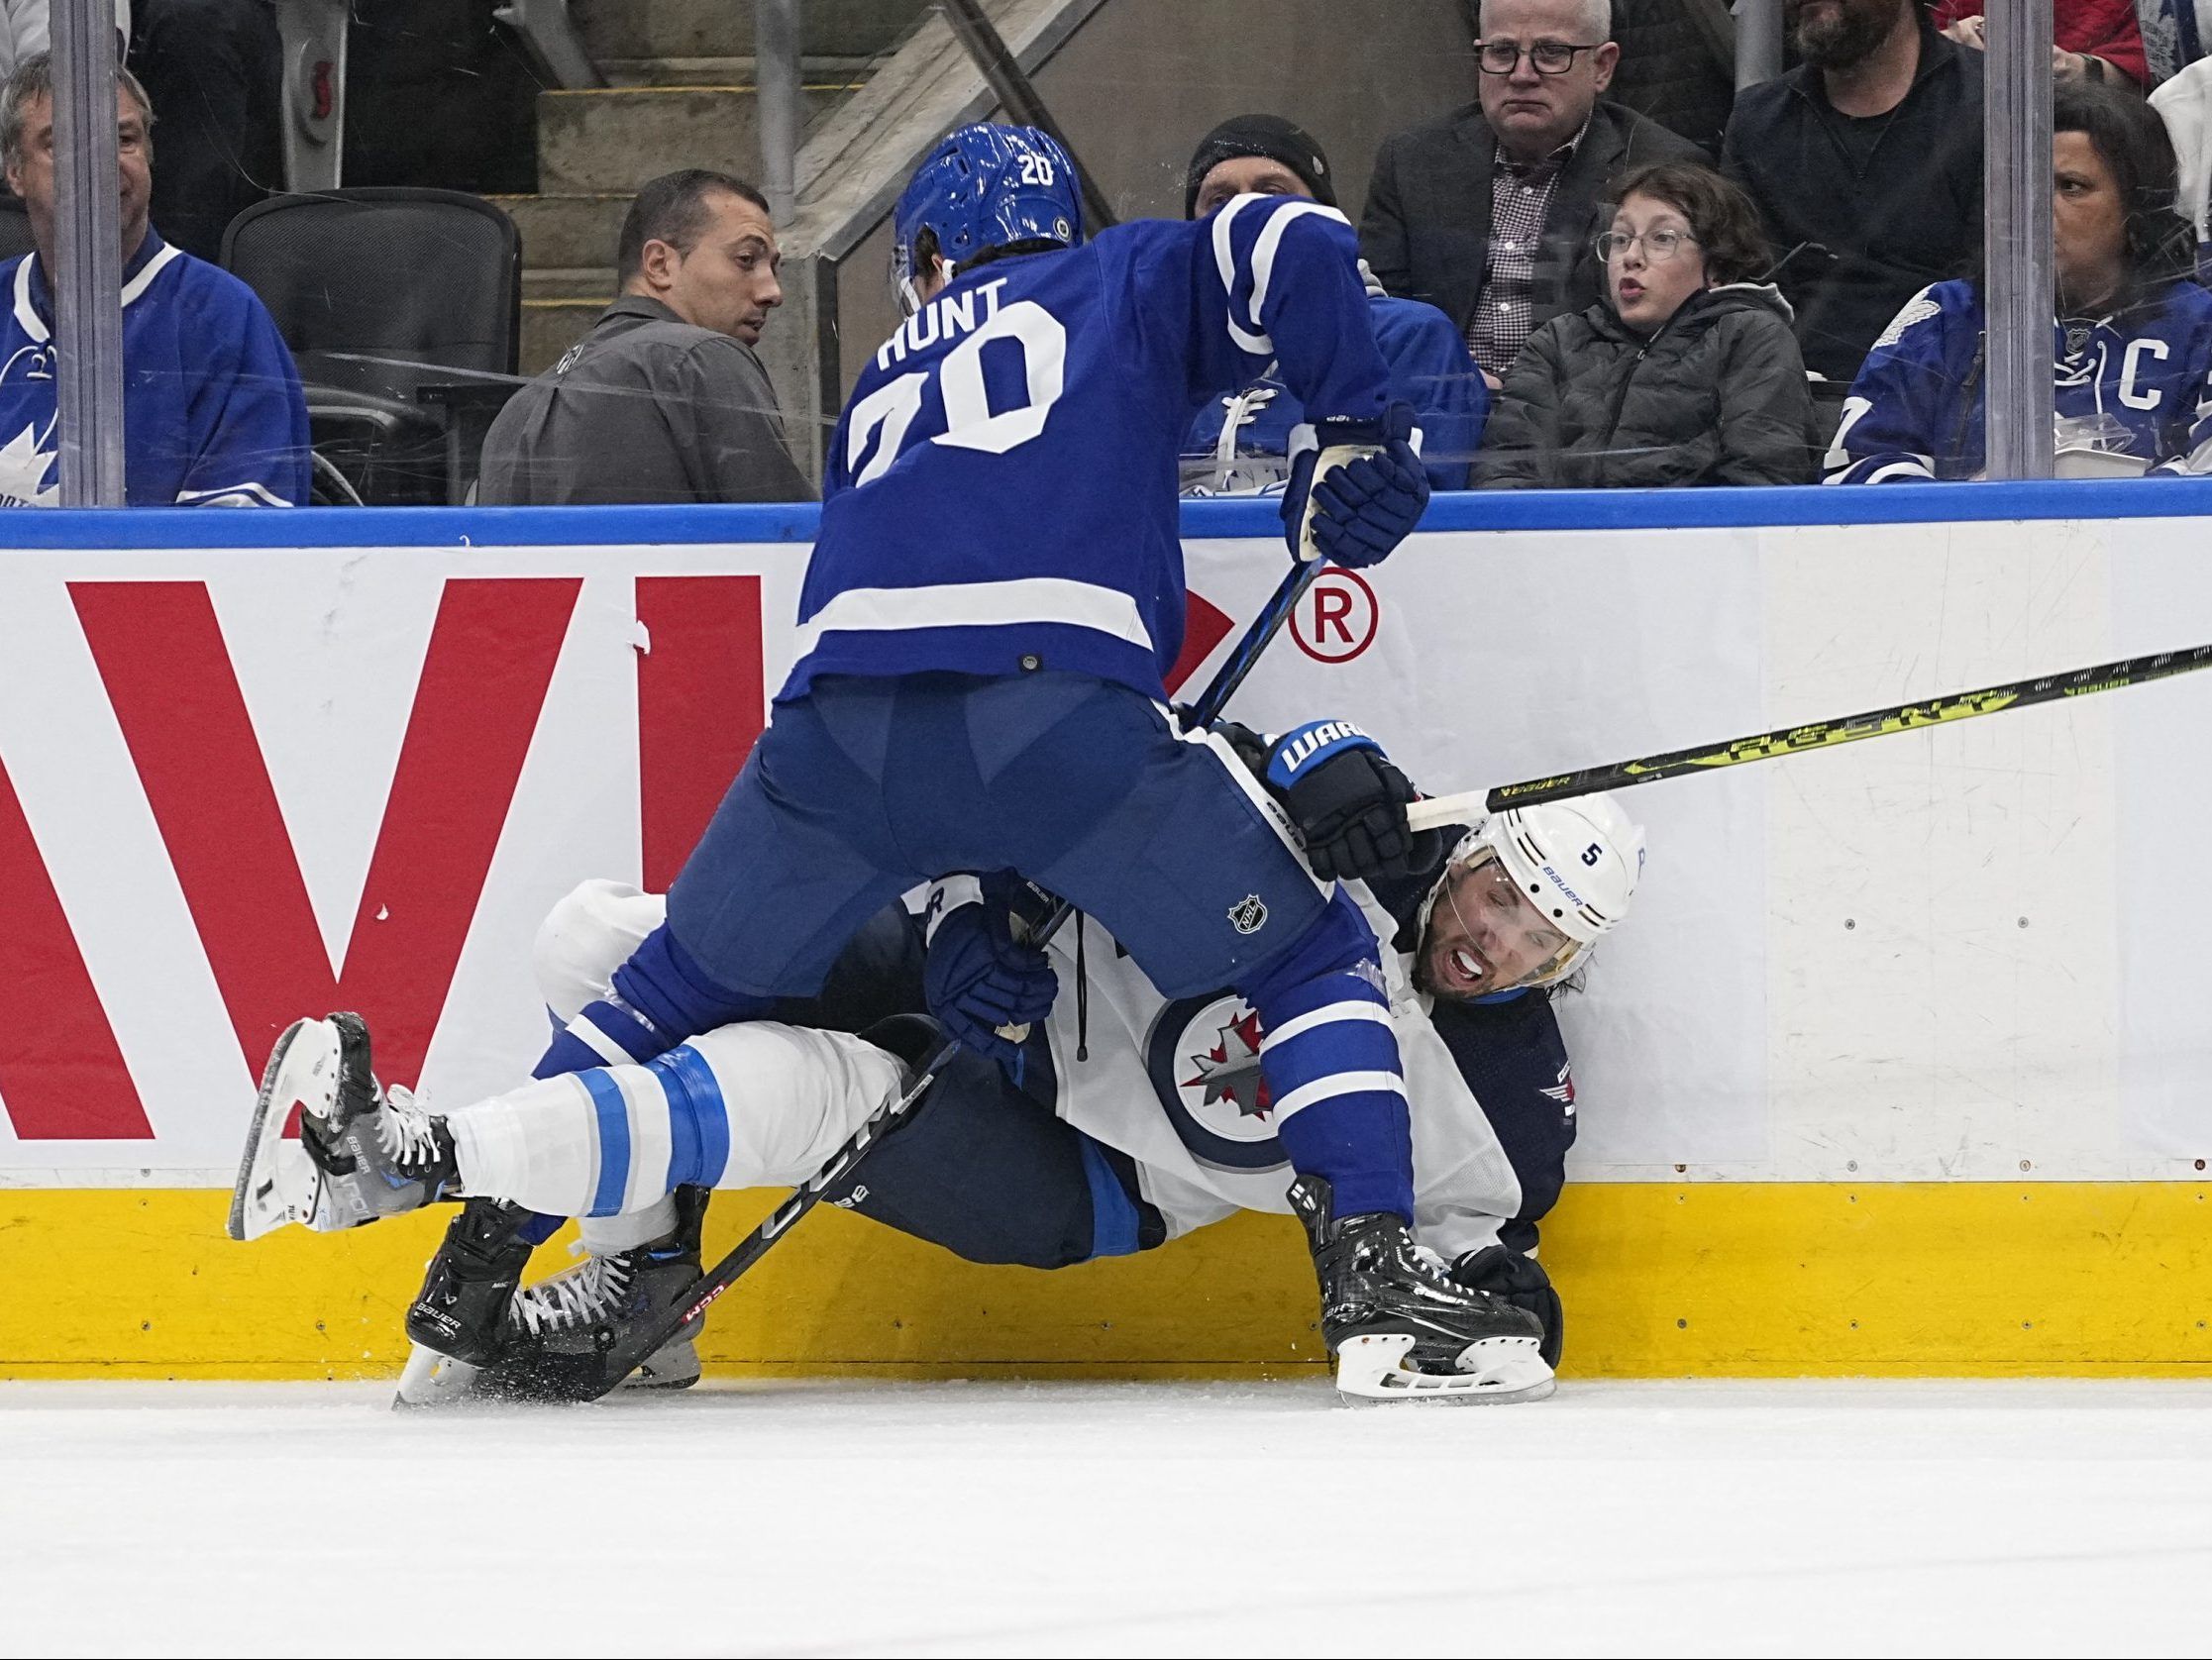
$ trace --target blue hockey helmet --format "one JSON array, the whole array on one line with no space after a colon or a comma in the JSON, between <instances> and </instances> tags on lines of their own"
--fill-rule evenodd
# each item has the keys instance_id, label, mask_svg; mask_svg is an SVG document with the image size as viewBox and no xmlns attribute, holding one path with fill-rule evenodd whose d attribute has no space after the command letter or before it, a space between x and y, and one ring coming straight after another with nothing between
<instances>
[{"instance_id":1,"label":"blue hockey helmet","mask_svg":"<svg viewBox=\"0 0 2212 1660\"><path fill-rule=\"evenodd\" d=\"M1074 164L1060 145L1043 131L1029 127L981 123L959 129L940 142L919 166L894 209L894 280L910 310L916 304L917 242L924 229L933 234L936 250L956 270L986 251L1035 241L1074 247L1084 240L1081 198Z\"/></svg>"}]
</instances>

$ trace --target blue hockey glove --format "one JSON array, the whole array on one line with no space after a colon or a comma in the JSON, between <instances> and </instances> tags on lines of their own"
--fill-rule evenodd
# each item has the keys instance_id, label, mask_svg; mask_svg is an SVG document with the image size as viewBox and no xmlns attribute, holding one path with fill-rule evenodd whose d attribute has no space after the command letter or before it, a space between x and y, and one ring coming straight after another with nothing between
<instances>
[{"instance_id":1,"label":"blue hockey glove","mask_svg":"<svg viewBox=\"0 0 2212 1660\"><path fill-rule=\"evenodd\" d=\"M1291 468L1282 509L1290 550L1300 562L1325 561L1351 570L1378 564L1416 527L1428 501L1431 487L1413 443L1414 413L1411 404L1396 401L1375 421L1333 417L1293 431Z\"/></svg>"},{"instance_id":2,"label":"blue hockey glove","mask_svg":"<svg viewBox=\"0 0 2212 1660\"><path fill-rule=\"evenodd\" d=\"M988 897L959 904L937 917L929 932L924 969L924 989L928 1009L961 1043L1011 1071L1020 1065L1020 1045L1001 1035L999 1029L1032 1025L1048 1017L1057 993L1057 978L1043 950L1013 940L1008 907ZM939 889L964 885L956 881Z\"/></svg>"},{"instance_id":3,"label":"blue hockey glove","mask_svg":"<svg viewBox=\"0 0 2212 1660\"><path fill-rule=\"evenodd\" d=\"M1417 795L1406 776L1390 761L1376 741L1346 720L1325 720L1306 724L1274 741L1264 777L1269 789L1285 807L1305 842L1307 863L1322 881L1365 879L1393 867L1403 867L1422 844L1409 828L1406 807Z\"/></svg>"}]
</instances>

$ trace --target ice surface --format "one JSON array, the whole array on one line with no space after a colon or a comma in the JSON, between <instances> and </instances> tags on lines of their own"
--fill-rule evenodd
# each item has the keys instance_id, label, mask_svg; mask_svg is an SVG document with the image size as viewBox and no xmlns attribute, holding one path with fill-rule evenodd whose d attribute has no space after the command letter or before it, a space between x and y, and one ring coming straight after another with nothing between
<instances>
[{"instance_id":1,"label":"ice surface","mask_svg":"<svg viewBox=\"0 0 2212 1660\"><path fill-rule=\"evenodd\" d=\"M0 1653L486 1654L1322 1654L2201 1653L2212 1638L2212 1384L1572 1384L1541 1405L1342 1407L1319 1382L1277 1385L739 1385L584 1408L393 1415L385 1386L0 1384Z\"/></svg>"}]
</instances>

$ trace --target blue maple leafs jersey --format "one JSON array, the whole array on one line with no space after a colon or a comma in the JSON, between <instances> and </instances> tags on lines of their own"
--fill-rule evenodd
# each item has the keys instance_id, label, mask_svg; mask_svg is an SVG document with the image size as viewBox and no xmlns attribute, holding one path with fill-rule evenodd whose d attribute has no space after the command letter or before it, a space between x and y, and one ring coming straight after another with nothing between
<instances>
[{"instance_id":1,"label":"blue maple leafs jersey","mask_svg":"<svg viewBox=\"0 0 2212 1660\"><path fill-rule=\"evenodd\" d=\"M293 362L267 310L239 278L161 242L151 230L122 274L126 499L130 505L305 505L309 493L310 440L305 397ZM0 506L58 504L56 413L52 300L35 255L0 265Z\"/></svg>"},{"instance_id":2,"label":"blue maple leafs jersey","mask_svg":"<svg viewBox=\"0 0 2212 1660\"><path fill-rule=\"evenodd\" d=\"M1471 460L1479 446L1491 402L1489 390L1456 326L1435 306L1370 291L1370 311L1377 343L1391 376L1391 396L1412 404L1422 439L1422 460L1433 490L1467 489ZM1288 448L1292 429L1308 418L1302 405L1274 373L1209 402L1198 413L1185 442L1181 476L1187 494L1216 494L1266 490L1279 486L1289 475Z\"/></svg>"},{"instance_id":3,"label":"blue maple leafs jersey","mask_svg":"<svg viewBox=\"0 0 2212 1660\"><path fill-rule=\"evenodd\" d=\"M2136 304L2104 317L2054 320L2054 407L2060 444L2080 443L2139 457L2160 472L2212 471L2212 294L2190 281L2173 281ZM1873 346L1849 392L1824 473L1830 484L1967 478L1984 471L1987 379L1982 299L1976 283L1957 280L1932 285L1909 301Z\"/></svg>"},{"instance_id":4,"label":"blue maple leafs jersey","mask_svg":"<svg viewBox=\"0 0 2212 1660\"><path fill-rule=\"evenodd\" d=\"M1374 338L1351 226L1335 210L1301 198L1242 196L1202 222L1142 221L1110 229L1080 248L991 262L957 279L879 350L861 374L831 442L819 532L800 597L798 659L780 697L798 697L818 674L889 676L938 670L1003 676L1042 667L1097 675L1156 697L1181 646L1185 597L1177 503L1179 452L1200 403L1256 378L1271 361L1313 416L1379 417L1387 402L1388 375Z\"/></svg>"}]
</instances>

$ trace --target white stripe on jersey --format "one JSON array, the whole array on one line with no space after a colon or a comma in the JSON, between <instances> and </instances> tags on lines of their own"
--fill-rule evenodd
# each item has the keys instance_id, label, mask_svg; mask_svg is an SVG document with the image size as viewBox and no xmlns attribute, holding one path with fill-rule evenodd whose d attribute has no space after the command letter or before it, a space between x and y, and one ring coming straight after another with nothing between
<instances>
[{"instance_id":1,"label":"white stripe on jersey","mask_svg":"<svg viewBox=\"0 0 2212 1660\"><path fill-rule=\"evenodd\" d=\"M1350 1020L1369 1020L1386 1025L1393 1024L1388 1008L1377 1002L1346 1000L1313 1009L1286 1022L1278 1028L1265 1032L1259 1052L1264 1055L1272 1048L1295 1039L1307 1031L1321 1024Z\"/></svg>"},{"instance_id":2,"label":"white stripe on jersey","mask_svg":"<svg viewBox=\"0 0 2212 1660\"><path fill-rule=\"evenodd\" d=\"M1405 1080L1397 1073L1378 1071L1333 1073L1291 1091L1272 1104L1277 1124L1316 1102L1344 1094L1366 1092L1386 1092L1407 1096Z\"/></svg>"},{"instance_id":3,"label":"white stripe on jersey","mask_svg":"<svg viewBox=\"0 0 2212 1660\"><path fill-rule=\"evenodd\" d=\"M1238 348L1257 356L1272 357L1276 349L1265 328L1262 314L1279 246L1291 222L1305 214L1319 214L1349 226L1349 222L1338 210L1307 199L1242 195L1221 206L1214 219L1212 237L1216 267L1229 300L1227 330ZM1237 215L1253 202L1278 204L1256 240L1251 259L1254 283L1247 309L1248 330L1240 325L1235 310L1237 265L1231 238L1231 226Z\"/></svg>"},{"instance_id":4,"label":"white stripe on jersey","mask_svg":"<svg viewBox=\"0 0 2212 1660\"><path fill-rule=\"evenodd\" d=\"M824 634L837 631L872 632L1033 623L1059 623L1104 633L1150 651L1156 649L1134 599L1116 589L1060 577L1030 577L1004 580L890 588L852 588L838 594L798 628L794 661L802 661L815 649Z\"/></svg>"}]
</instances>

